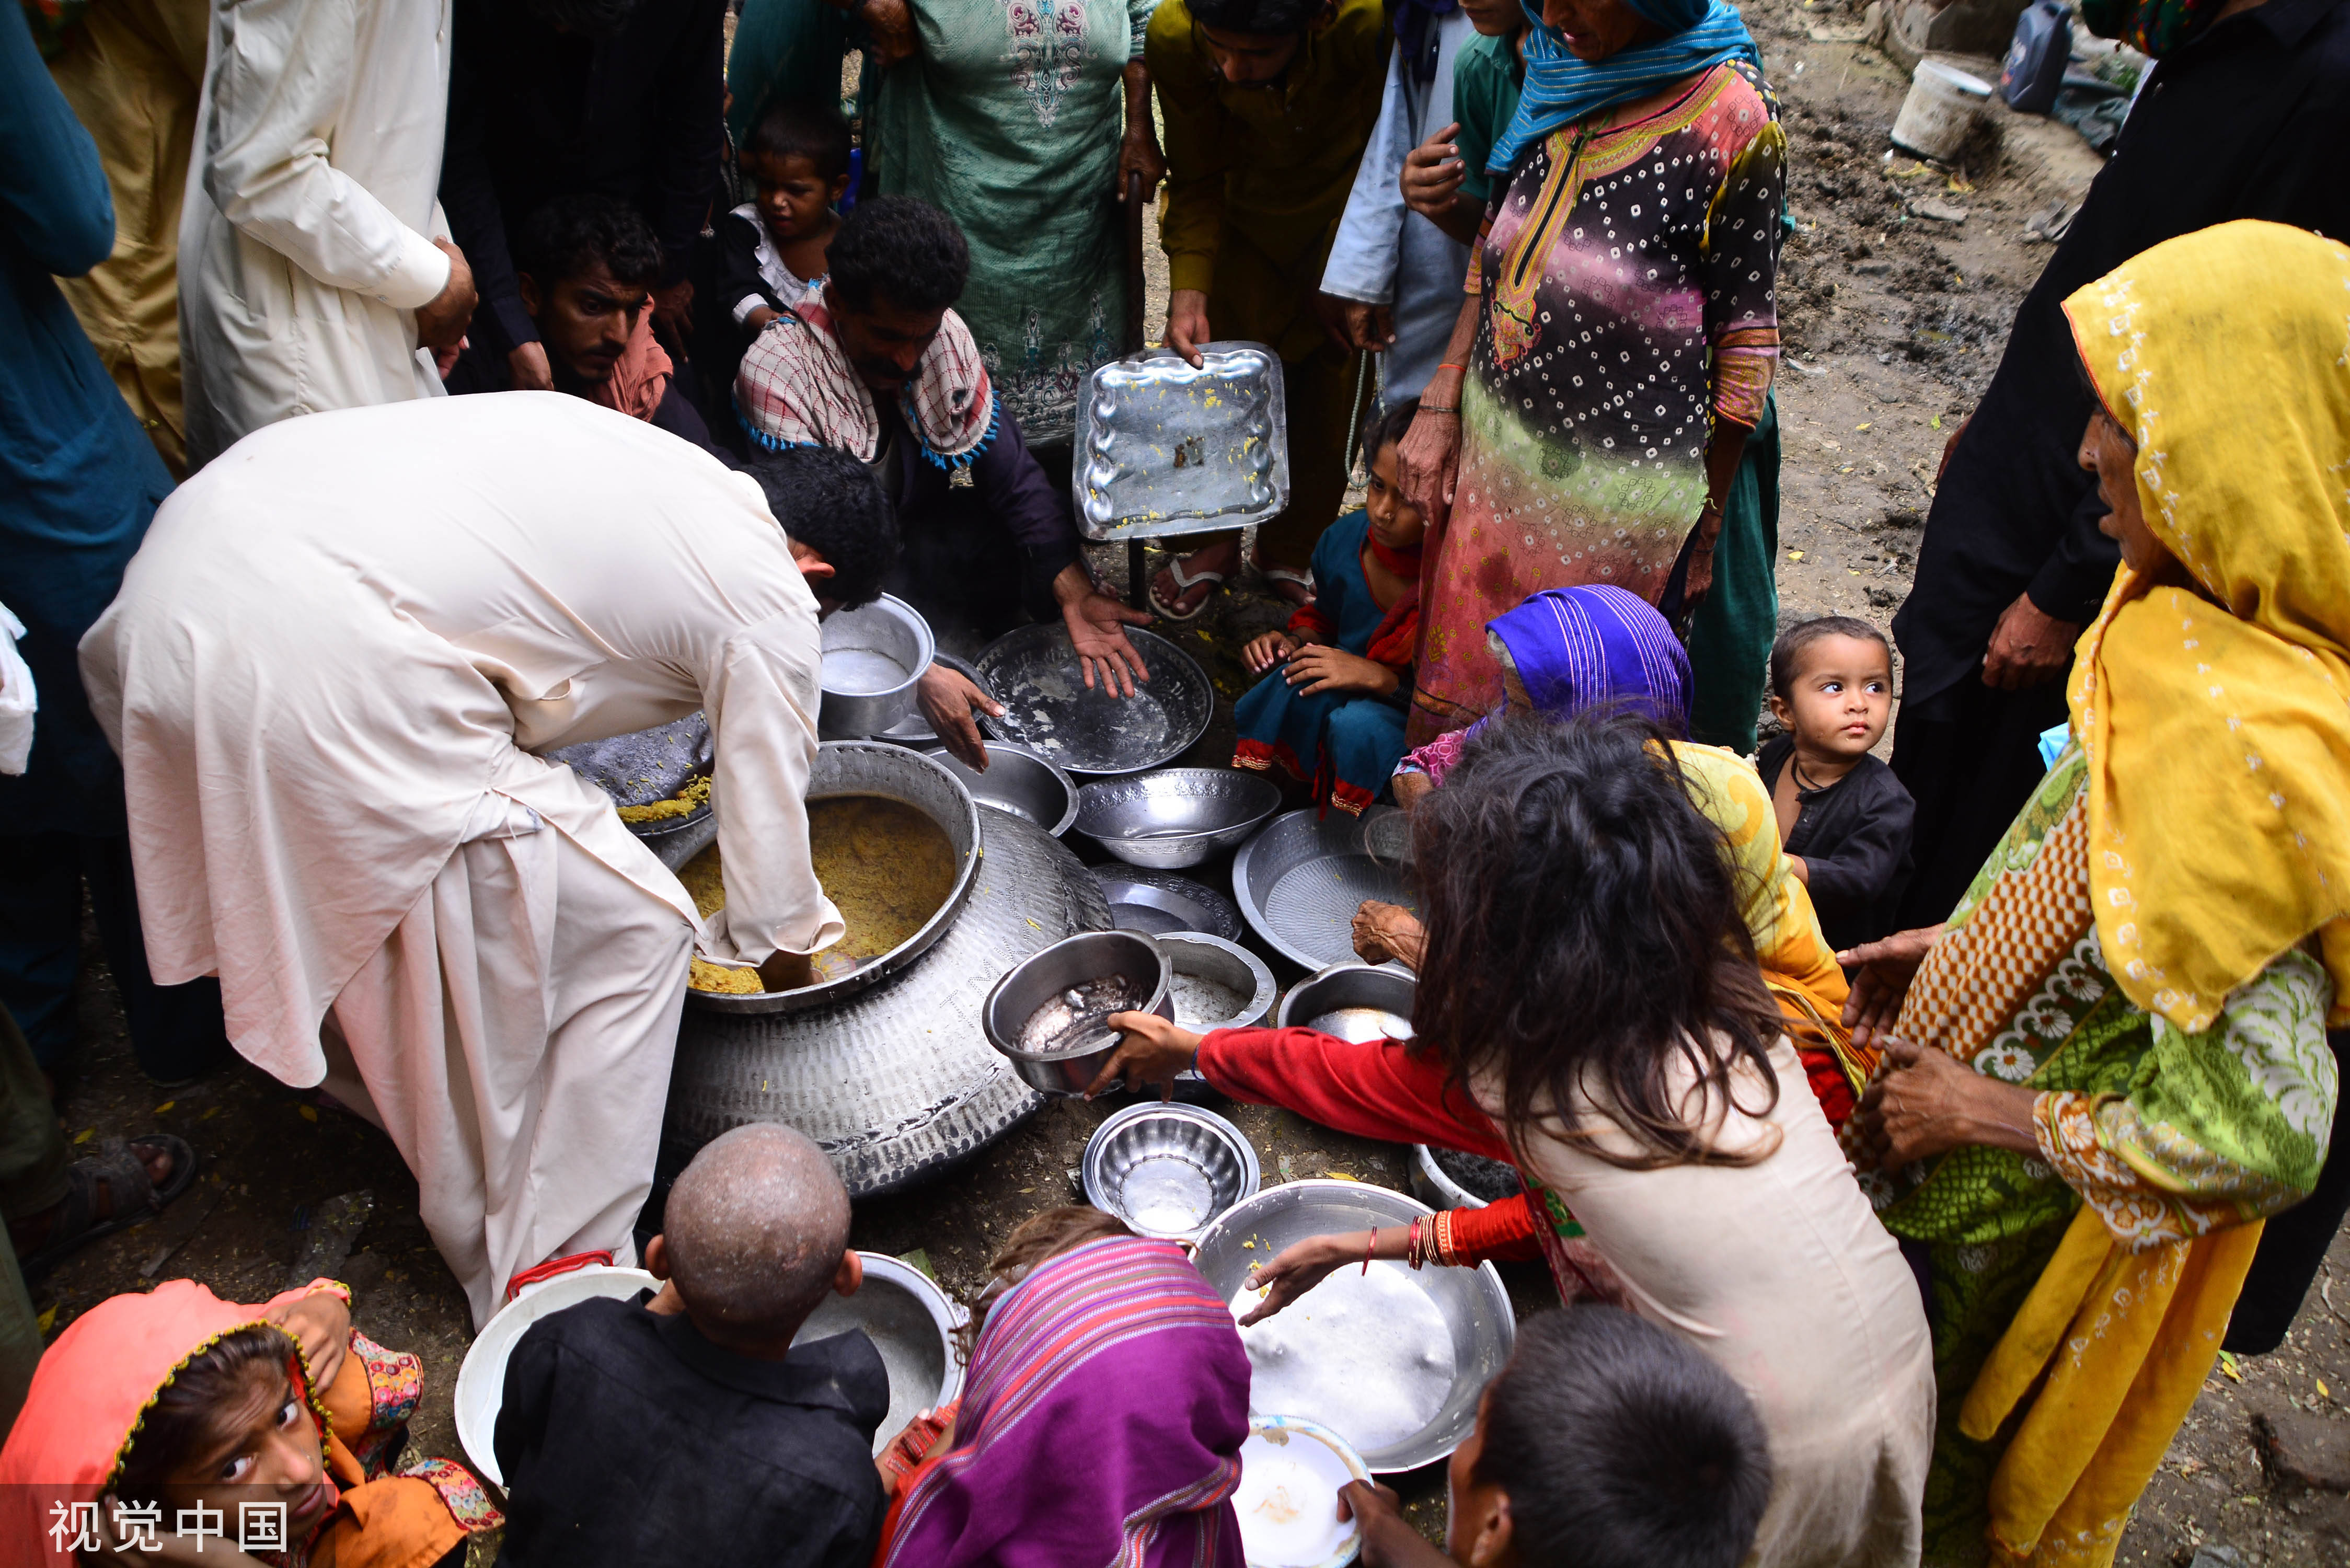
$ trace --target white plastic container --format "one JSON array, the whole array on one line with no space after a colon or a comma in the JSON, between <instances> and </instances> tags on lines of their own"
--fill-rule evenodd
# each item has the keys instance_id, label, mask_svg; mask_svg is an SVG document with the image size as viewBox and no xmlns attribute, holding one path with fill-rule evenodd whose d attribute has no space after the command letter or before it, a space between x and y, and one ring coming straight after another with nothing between
<instances>
[{"instance_id":1,"label":"white plastic container","mask_svg":"<svg viewBox=\"0 0 2350 1568\"><path fill-rule=\"evenodd\" d=\"M1964 147L1993 90L1991 83L1939 61L1922 60L1913 73L1913 84L1889 134L1894 145L1918 157L1946 161L1955 159Z\"/></svg>"}]
</instances>

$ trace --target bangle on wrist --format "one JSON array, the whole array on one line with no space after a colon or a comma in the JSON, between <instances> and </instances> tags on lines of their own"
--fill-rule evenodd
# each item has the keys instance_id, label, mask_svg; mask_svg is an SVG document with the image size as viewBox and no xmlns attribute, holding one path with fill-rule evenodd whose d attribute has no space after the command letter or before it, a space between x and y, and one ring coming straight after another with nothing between
<instances>
[{"instance_id":1,"label":"bangle on wrist","mask_svg":"<svg viewBox=\"0 0 2350 1568\"><path fill-rule=\"evenodd\" d=\"M1425 414L1449 415L1458 417L1461 411L1458 405L1448 406L1430 404L1423 402L1417 411Z\"/></svg>"}]
</instances>

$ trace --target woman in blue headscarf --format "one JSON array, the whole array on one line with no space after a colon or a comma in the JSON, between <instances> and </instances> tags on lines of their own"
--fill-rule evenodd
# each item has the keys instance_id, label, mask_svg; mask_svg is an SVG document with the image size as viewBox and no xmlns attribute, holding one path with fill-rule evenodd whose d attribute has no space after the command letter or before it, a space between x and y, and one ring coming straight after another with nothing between
<instances>
[{"instance_id":1,"label":"woman in blue headscarf","mask_svg":"<svg viewBox=\"0 0 2350 1568\"><path fill-rule=\"evenodd\" d=\"M1484 623L1541 589L1609 584L1659 607L1689 640L1695 667L1691 730L1701 740L1750 749L1775 609L1770 581L1777 451L1767 400L1778 350L1774 294L1786 144L1750 36L1729 0L1544 0L1525 38L1526 79L1515 115L1488 160L1494 190L1467 275L1470 298L1402 451L1405 485L1432 518L1422 577L1423 637L1409 738L1419 743L1474 721L1500 701L1502 670L1485 644ZM1767 460L1744 466L1751 437Z\"/></svg>"}]
</instances>

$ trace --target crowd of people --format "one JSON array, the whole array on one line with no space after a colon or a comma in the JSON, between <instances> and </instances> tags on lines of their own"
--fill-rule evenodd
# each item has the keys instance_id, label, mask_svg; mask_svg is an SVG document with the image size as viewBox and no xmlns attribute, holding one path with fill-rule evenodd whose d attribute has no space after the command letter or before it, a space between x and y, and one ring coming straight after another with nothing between
<instances>
[{"instance_id":1,"label":"crowd of people","mask_svg":"<svg viewBox=\"0 0 2350 1568\"><path fill-rule=\"evenodd\" d=\"M1244 567L1238 533L1193 538L1122 604L1086 558L1069 476L1087 376L1151 335L1188 359L1239 338L1281 358L1291 490L1245 565L1291 617L1244 644L1233 757L1322 813L1408 812L1419 907L1362 906L1357 950L1416 972L1415 1040L1348 1043L1305 1029L1192 1032L1134 1012L1095 1091L1201 1079L1337 1129L1504 1162L1516 1195L1267 1257L1249 1322L1293 1309L1340 1265L1543 1262L1565 1306L1528 1320L1451 1465L1447 1544L1422 1541L1383 1487L1342 1492L1371 1566L2104 1563L2219 1353L2274 1349L2350 1205L2338 1086L2350 1005L2349 192L2323 151L2350 140L2350 0L2084 0L2087 22L2157 60L2106 167L2023 304L1980 407L1949 441L1912 594L1893 626L1778 613L1777 281L1790 148L1762 54L1730 0L744 0L729 45L728 0L26 0L0 20L0 1531L11 1562L233 1561L454 1568L488 1538L511 1564L733 1559L916 1566L1242 1563L1234 1510L1251 1375L1232 1313L1180 1250L1089 1209L1051 1209L1010 1235L974 1307L961 1399L889 1433L888 1371L861 1334L792 1343L825 1297L859 1288L846 1189L816 1144L763 1123L711 1141L675 1180L641 1260L661 1289L550 1314L515 1346L494 1436L504 1494L404 1447L423 1368L366 1338L335 1281L243 1305L181 1279L85 1311L46 1347L23 1281L188 1190L199 1151L161 1132L77 1153L63 1139L85 897L145 1075L170 1087L243 1061L380 1127L418 1178L421 1219L481 1324L551 1270L635 1257L690 966L793 988L844 929L808 846L824 616L888 592L976 635L1057 623L1101 702L1149 679L1128 627L1194 620ZM704 712L727 902L706 918L592 786L546 753ZM991 694L941 661L917 694L941 741L979 769ZM1124 237L1154 197L1171 285L1164 321L1144 324Z\"/></svg>"}]
</instances>

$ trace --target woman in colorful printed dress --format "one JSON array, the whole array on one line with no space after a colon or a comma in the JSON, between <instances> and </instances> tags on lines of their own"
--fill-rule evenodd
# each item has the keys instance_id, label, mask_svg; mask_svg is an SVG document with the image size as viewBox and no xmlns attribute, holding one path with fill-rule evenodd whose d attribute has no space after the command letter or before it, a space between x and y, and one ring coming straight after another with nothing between
<instances>
[{"instance_id":1,"label":"woman in colorful printed dress","mask_svg":"<svg viewBox=\"0 0 2350 1568\"><path fill-rule=\"evenodd\" d=\"M1122 342L1127 309L1122 214L1129 173L1140 173L1147 199L1165 171L1153 128L1143 39L1156 0L867 0L859 13L877 35L910 27L911 55L887 67L866 93L865 147L877 193L916 196L949 213L972 248L971 281L957 307L974 336L990 378L1032 446L1058 451L1072 443L1077 399L1092 368L1136 346Z\"/></svg>"},{"instance_id":2,"label":"woman in colorful printed dress","mask_svg":"<svg viewBox=\"0 0 2350 1568\"><path fill-rule=\"evenodd\" d=\"M1786 145L1746 29L1727 0L1547 0L1525 38L1526 80L1514 119L1490 155L1497 190L1475 248L1455 335L1404 447L1407 487L1430 513L1421 654L1410 733L1415 744L1472 722L1501 701L1499 672L1484 644L1483 624L1541 588L1607 582L1663 607L1700 653L1695 734L1751 748L1776 608L1770 581L1777 449L1766 439L1769 473L1741 478L1750 436L1765 424L1777 344L1774 291ZM1686 623L1711 588L1736 624L1689 632ZM1735 502L1741 521L1724 532L1724 510ZM1738 698L1707 699L1727 679Z\"/></svg>"},{"instance_id":3,"label":"woman in colorful printed dress","mask_svg":"<svg viewBox=\"0 0 2350 1568\"><path fill-rule=\"evenodd\" d=\"M462 1568L473 1534L503 1525L503 1517L468 1470L448 1459L423 1459L393 1474L423 1388L418 1357L386 1350L351 1328L348 1288L326 1279L251 1307L220 1301L193 1281L177 1280L100 1303L68 1327L44 1355L22 1413L0 1454L0 1556L17 1563L218 1562L230 1568Z\"/></svg>"},{"instance_id":4,"label":"woman in colorful printed dress","mask_svg":"<svg viewBox=\"0 0 2350 1568\"><path fill-rule=\"evenodd\" d=\"M2338 1072L2324 1030L2345 1021L2350 963L2350 374L2345 327L2350 249L2282 225L2239 221L2163 243L2064 303L2096 402L2078 458L2095 472L2123 559L2102 613L2079 642L2069 694L2073 741L1944 926L1871 945L1847 1016L1862 1031L1890 1029L1884 1071L1846 1134L1863 1168L1879 1168L1884 1221L1929 1257L1941 1420L1926 1503L1929 1563L2107 1564L2130 1511L2212 1366L2266 1217L2299 1201L2315 1185L2335 1110Z\"/></svg>"}]
</instances>

